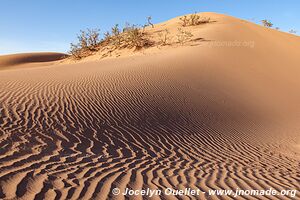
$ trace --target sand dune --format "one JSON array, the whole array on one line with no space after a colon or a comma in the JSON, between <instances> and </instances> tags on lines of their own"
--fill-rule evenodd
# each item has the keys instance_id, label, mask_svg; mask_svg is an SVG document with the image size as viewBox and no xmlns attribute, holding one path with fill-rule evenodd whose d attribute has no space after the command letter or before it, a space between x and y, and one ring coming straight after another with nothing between
<instances>
[{"instance_id":1,"label":"sand dune","mask_svg":"<svg viewBox=\"0 0 300 200\"><path fill-rule=\"evenodd\" d=\"M25 53L8 55L0 56L0 69L6 68L5 69L14 67L19 66L17 67L32 66L30 67L35 66L39 65L39 66L43 65L43 66L47 65L54 64L53 61L61 60L67 56L66 54L58 53L46 52L42 52L44 53Z\"/></svg>"},{"instance_id":2,"label":"sand dune","mask_svg":"<svg viewBox=\"0 0 300 200\"><path fill-rule=\"evenodd\" d=\"M123 195L114 196L111 190L117 186L122 192L126 188L139 189L162 189L167 188L182 189L189 188L202 190L206 193L196 197L157 196L151 199L232 199L234 197L216 196L210 197L207 192L212 189L249 189L260 190L273 188L279 191L285 189L300 189L299 178L299 105L300 95L299 62L300 41L299 37L269 29L236 18L213 13L202 13L214 19L213 23L187 28L192 31L195 38L204 38L201 42L195 40L183 46L174 46L145 50L144 55L139 54L113 59L46 66L36 68L0 71L0 137L1 150L0 159L0 199L125 199ZM176 30L179 22L177 18L158 25L149 31L156 32L167 26ZM242 196L233 199L291 199L289 196L247 197ZM233 45L234 41L248 42L249 45ZM134 199L144 199L141 195ZM295 198L300 198L299 192Z\"/></svg>"}]
</instances>

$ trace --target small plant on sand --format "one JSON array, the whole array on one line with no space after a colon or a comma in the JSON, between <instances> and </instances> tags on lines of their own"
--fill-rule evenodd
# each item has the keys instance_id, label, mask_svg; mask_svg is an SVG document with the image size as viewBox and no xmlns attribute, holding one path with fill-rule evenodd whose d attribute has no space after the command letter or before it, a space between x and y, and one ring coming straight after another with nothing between
<instances>
[{"instance_id":1,"label":"small plant on sand","mask_svg":"<svg viewBox=\"0 0 300 200\"><path fill-rule=\"evenodd\" d=\"M208 23L210 22L210 18L208 18L202 17L196 14L192 14L191 16L190 14L190 26L193 26L201 24Z\"/></svg>"},{"instance_id":2,"label":"small plant on sand","mask_svg":"<svg viewBox=\"0 0 300 200\"><path fill-rule=\"evenodd\" d=\"M159 44L164 46L170 44L171 37L170 36L170 32L166 29L158 33L159 39Z\"/></svg>"},{"instance_id":3,"label":"small plant on sand","mask_svg":"<svg viewBox=\"0 0 300 200\"><path fill-rule=\"evenodd\" d=\"M111 29L111 33L107 32L104 39L106 45L111 45L113 49L134 48L139 49L146 46L150 45L150 40L147 38L145 33L141 31L142 30L135 25L131 25L127 22L122 30L121 30L118 25L116 25Z\"/></svg>"},{"instance_id":4,"label":"small plant on sand","mask_svg":"<svg viewBox=\"0 0 300 200\"><path fill-rule=\"evenodd\" d=\"M118 24L115 25L115 26L111 28L111 34L110 38L113 45L118 48L121 45L122 41L121 31Z\"/></svg>"},{"instance_id":5,"label":"small plant on sand","mask_svg":"<svg viewBox=\"0 0 300 200\"><path fill-rule=\"evenodd\" d=\"M296 30L292 29L288 31L290 32L288 33L295 34L298 32Z\"/></svg>"},{"instance_id":6,"label":"small plant on sand","mask_svg":"<svg viewBox=\"0 0 300 200\"><path fill-rule=\"evenodd\" d=\"M185 26L183 27L188 26L188 24L189 20L187 16L182 16L184 17L178 18L181 20L182 24L182 26Z\"/></svg>"},{"instance_id":7,"label":"small plant on sand","mask_svg":"<svg viewBox=\"0 0 300 200\"><path fill-rule=\"evenodd\" d=\"M97 47L100 41L99 34L99 29L88 29L85 31L81 30L79 35L77 36L78 40L78 42L74 44L75 43L71 43L71 48L69 53L70 53L72 57L76 59L80 59L87 56L92 54L92 52L97 50Z\"/></svg>"},{"instance_id":8,"label":"small plant on sand","mask_svg":"<svg viewBox=\"0 0 300 200\"><path fill-rule=\"evenodd\" d=\"M118 24L111 28L111 31L107 31L104 35L104 37L100 39L99 34L99 29L88 29L85 31L81 31L77 38L78 38L78 43L71 43L71 48L69 52L72 58L79 59L86 57L90 55L94 54L95 51L102 51L103 55L109 55L116 50L120 49L129 48L135 48L135 50L142 49L140 48L151 46L153 43L145 32L141 30L141 28L135 25L131 25L127 22L123 29L120 28ZM148 17L148 23L153 26L151 22Z\"/></svg>"},{"instance_id":9,"label":"small plant on sand","mask_svg":"<svg viewBox=\"0 0 300 200\"><path fill-rule=\"evenodd\" d=\"M152 18L153 17L149 16L147 18L148 25L151 25L152 28L154 28L154 26L152 22L151 23Z\"/></svg>"},{"instance_id":10,"label":"small plant on sand","mask_svg":"<svg viewBox=\"0 0 300 200\"><path fill-rule=\"evenodd\" d=\"M102 40L106 41L109 41L111 39L111 35L109 31L108 31L104 33L104 39Z\"/></svg>"},{"instance_id":11,"label":"small plant on sand","mask_svg":"<svg viewBox=\"0 0 300 200\"><path fill-rule=\"evenodd\" d=\"M131 25L130 23L126 22L122 30L122 32L126 32L136 27L136 25Z\"/></svg>"},{"instance_id":12,"label":"small plant on sand","mask_svg":"<svg viewBox=\"0 0 300 200\"><path fill-rule=\"evenodd\" d=\"M150 40L145 37L145 33L144 33L138 28L133 26L132 28L128 29L123 33L124 35L124 43L125 47L130 48L134 48L139 49L143 47L151 45L150 44Z\"/></svg>"},{"instance_id":13,"label":"small plant on sand","mask_svg":"<svg viewBox=\"0 0 300 200\"><path fill-rule=\"evenodd\" d=\"M264 26L269 28L273 26L273 25L269 20L265 19L261 21L263 25Z\"/></svg>"},{"instance_id":14,"label":"small plant on sand","mask_svg":"<svg viewBox=\"0 0 300 200\"><path fill-rule=\"evenodd\" d=\"M184 29L178 28L178 34L176 35L177 37L177 42L181 44L182 45L186 42L190 40L193 36L194 35L190 32L182 30Z\"/></svg>"},{"instance_id":15,"label":"small plant on sand","mask_svg":"<svg viewBox=\"0 0 300 200\"><path fill-rule=\"evenodd\" d=\"M87 41L87 46L89 49L90 50L95 51L93 50L97 50L97 45L99 44L100 40L99 36L100 34L100 30L98 29L88 29L87 33L86 34L87 39L88 43Z\"/></svg>"},{"instance_id":16,"label":"small plant on sand","mask_svg":"<svg viewBox=\"0 0 300 200\"><path fill-rule=\"evenodd\" d=\"M70 54L72 58L76 59L80 59L84 57L82 54L82 50L80 46L77 44L75 44L71 43L71 45L69 53Z\"/></svg>"},{"instance_id":17,"label":"small plant on sand","mask_svg":"<svg viewBox=\"0 0 300 200\"><path fill-rule=\"evenodd\" d=\"M113 36L117 36L120 35L121 32L118 24L115 24L115 26L111 28L111 32Z\"/></svg>"},{"instance_id":18,"label":"small plant on sand","mask_svg":"<svg viewBox=\"0 0 300 200\"><path fill-rule=\"evenodd\" d=\"M186 27L187 26L194 26L202 24L208 23L210 22L210 18L202 17L200 15L194 14L192 14L188 16L184 16L178 19L180 19L182 23L182 26Z\"/></svg>"}]
</instances>

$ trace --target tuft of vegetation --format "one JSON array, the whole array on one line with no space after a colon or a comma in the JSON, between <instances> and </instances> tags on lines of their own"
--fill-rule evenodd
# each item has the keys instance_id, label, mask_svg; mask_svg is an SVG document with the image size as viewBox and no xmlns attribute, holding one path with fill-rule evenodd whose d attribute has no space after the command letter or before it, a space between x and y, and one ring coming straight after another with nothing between
<instances>
[{"instance_id":1,"label":"tuft of vegetation","mask_svg":"<svg viewBox=\"0 0 300 200\"><path fill-rule=\"evenodd\" d=\"M143 47L149 46L151 43L149 39L147 38L145 33L141 31L141 29L135 25L131 25L127 22L126 24L122 31L118 28L118 24L113 29L112 27L112 32L109 39L108 43L112 45L114 49L133 48L139 49Z\"/></svg>"},{"instance_id":2,"label":"tuft of vegetation","mask_svg":"<svg viewBox=\"0 0 300 200\"><path fill-rule=\"evenodd\" d=\"M76 59L81 59L88 56L95 54L95 52L99 52L102 57L111 56L113 52L118 57L120 52L115 50L130 49L139 50L143 48L146 48L151 46L155 43L162 46L169 45L176 42L182 45L186 42L190 41L193 36L192 32L187 31L182 28L178 28L178 32L176 36L172 36L169 31L166 29L158 32L158 40L152 40L149 34L143 30L147 26L155 27L151 21L153 19L149 16L147 19L147 23L143 26L132 25L127 23L122 27L119 26L119 24L115 24L110 30L104 33L102 38L100 38L100 29L93 29L81 30L77 37L77 43L71 43L71 47L69 53L71 54L71 58ZM196 14L191 15L182 17L183 26L193 26L198 25L203 23L207 23L211 20L208 18L203 18ZM178 39L173 42L173 37L175 37Z\"/></svg>"},{"instance_id":3,"label":"tuft of vegetation","mask_svg":"<svg viewBox=\"0 0 300 200\"><path fill-rule=\"evenodd\" d=\"M88 29L85 31L81 30L79 35L77 37L78 40L77 43L71 43L71 47L69 52L72 58L79 59L92 55L94 52L105 49L111 52L117 49L131 48L135 48L135 50L141 49L141 48L150 46L153 43L141 29L140 27L126 23L122 30L118 24L114 25L111 30L104 33L104 37L100 38L100 29Z\"/></svg>"},{"instance_id":4,"label":"tuft of vegetation","mask_svg":"<svg viewBox=\"0 0 300 200\"><path fill-rule=\"evenodd\" d=\"M264 26L269 28L273 26L273 25L269 20L265 19L261 21L263 25Z\"/></svg>"},{"instance_id":5,"label":"tuft of vegetation","mask_svg":"<svg viewBox=\"0 0 300 200\"><path fill-rule=\"evenodd\" d=\"M298 32L296 30L292 29L288 31L290 32L288 33L295 34Z\"/></svg>"},{"instance_id":6,"label":"tuft of vegetation","mask_svg":"<svg viewBox=\"0 0 300 200\"><path fill-rule=\"evenodd\" d=\"M170 32L166 29L158 33L159 39L159 44L163 46L171 44L170 43L171 38L170 36Z\"/></svg>"},{"instance_id":7,"label":"tuft of vegetation","mask_svg":"<svg viewBox=\"0 0 300 200\"><path fill-rule=\"evenodd\" d=\"M118 24L115 25L115 26L111 28L111 33L108 32L108 33L110 36L111 37L107 39L110 39L106 42L110 43L117 48L119 48L121 46L122 40L121 31Z\"/></svg>"},{"instance_id":8,"label":"tuft of vegetation","mask_svg":"<svg viewBox=\"0 0 300 200\"><path fill-rule=\"evenodd\" d=\"M151 25L152 28L154 28L154 24L151 22L152 18L153 17L149 16L148 15L147 20L149 27Z\"/></svg>"},{"instance_id":9,"label":"tuft of vegetation","mask_svg":"<svg viewBox=\"0 0 300 200\"><path fill-rule=\"evenodd\" d=\"M190 40L193 36L194 35L190 32L182 30L184 29L178 28L178 34L176 35L177 37L177 42L181 44L182 45L186 42Z\"/></svg>"},{"instance_id":10,"label":"tuft of vegetation","mask_svg":"<svg viewBox=\"0 0 300 200\"><path fill-rule=\"evenodd\" d=\"M202 24L209 23L211 22L210 18L202 17L200 15L194 14L192 14L188 16L184 16L178 19L182 20L181 21L181 23L183 27L190 26L194 26Z\"/></svg>"},{"instance_id":11,"label":"tuft of vegetation","mask_svg":"<svg viewBox=\"0 0 300 200\"><path fill-rule=\"evenodd\" d=\"M124 37L123 35L124 41L124 46L127 48L134 48L139 49L143 47L150 46L150 42L151 43L149 39L145 37L145 35L139 28L133 27L129 29L127 29L124 33Z\"/></svg>"},{"instance_id":12,"label":"tuft of vegetation","mask_svg":"<svg viewBox=\"0 0 300 200\"><path fill-rule=\"evenodd\" d=\"M71 43L71 48L69 52L73 58L74 57L76 59L80 59L87 56L91 55L92 53L93 52L97 50L97 46L100 41L99 34L100 29L88 29L85 31L81 30L79 35L77 36L78 42L74 44L75 43Z\"/></svg>"}]
</instances>

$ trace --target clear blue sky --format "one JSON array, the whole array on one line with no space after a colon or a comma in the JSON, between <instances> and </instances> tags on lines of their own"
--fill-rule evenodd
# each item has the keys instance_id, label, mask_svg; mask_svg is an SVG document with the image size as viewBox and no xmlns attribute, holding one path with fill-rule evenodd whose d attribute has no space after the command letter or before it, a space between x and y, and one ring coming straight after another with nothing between
<instances>
[{"instance_id":1,"label":"clear blue sky","mask_svg":"<svg viewBox=\"0 0 300 200\"><path fill-rule=\"evenodd\" d=\"M1 0L0 9L0 54L40 51L50 51L67 52L69 47L70 42L74 42L80 29L91 28L100 28L103 32L107 30L116 23L123 24L127 22L135 24L144 24L147 16L152 16L154 23L161 22L180 15L196 12L201 12L208 11L228 14L237 17L254 21L257 23L262 19L270 19L276 28L277 25L282 30L286 31L294 29L300 32L300 0L294 0L225 0L149 0L145 1L139 0Z\"/></svg>"}]
</instances>

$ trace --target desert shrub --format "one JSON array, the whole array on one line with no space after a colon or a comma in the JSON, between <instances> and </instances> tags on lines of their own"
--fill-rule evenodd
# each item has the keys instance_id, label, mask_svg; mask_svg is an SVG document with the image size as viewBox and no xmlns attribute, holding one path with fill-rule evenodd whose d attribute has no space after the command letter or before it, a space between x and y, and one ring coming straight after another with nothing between
<instances>
[{"instance_id":1,"label":"desert shrub","mask_svg":"<svg viewBox=\"0 0 300 200\"><path fill-rule=\"evenodd\" d=\"M292 29L288 31L290 32L288 33L295 34L297 33L297 31Z\"/></svg>"},{"instance_id":2,"label":"desert shrub","mask_svg":"<svg viewBox=\"0 0 300 200\"><path fill-rule=\"evenodd\" d=\"M125 32L135 27L135 25L131 25L130 23L126 22L122 30L122 32Z\"/></svg>"},{"instance_id":3,"label":"desert shrub","mask_svg":"<svg viewBox=\"0 0 300 200\"><path fill-rule=\"evenodd\" d=\"M121 45L122 41L121 31L118 24L115 25L115 26L111 28L111 40L112 44L116 47L119 47Z\"/></svg>"},{"instance_id":4,"label":"desert shrub","mask_svg":"<svg viewBox=\"0 0 300 200\"><path fill-rule=\"evenodd\" d=\"M78 59L80 59L89 55L93 53L92 52L97 50L97 47L100 41L99 34L99 29L88 29L85 31L81 30L79 35L77 36L78 42L74 44L75 43L71 43L71 47L69 52L73 58Z\"/></svg>"},{"instance_id":5,"label":"desert shrub","mask_svg":"<svg viewBox=\"0 0 300 200\"><path fill-rule=\"evenodd\" d=\"M274 25L268 20L265 19L261 21L263 25L263 26L267 27L271 27Z\"/></svg>"},{"instance_id":6,"label":"desert shrub","mask_svg":"<svg viewBox=\"0 0 300 200\"><path fill-rule=\"evenodd\" d=\"M109 53L117 49L129 48L133 48L138 49L149 46L154 43L149 39L146 33L143 32L139 27L135 25L131 25L127 22L122 30L117 23L112 29L111 27L111 31L107 31L102 39L100 39L99 34L99 29L88 29L85 31L81 31L77 38L78 38L77 43L71 43L71 47L69 52L74 59L80 59L86 57L90 55L95 51L105 51L109 50ZM152 23L149 21L151 26Z\"/></svg>"},{"instance_id":7,"label":"desert shrub","mask_svg":"<svg viewBox=\"0 0 300 200\"><path fill-rule=\"evenodd\" d=\"M104 33L104 39L102 40L106 40L109 41L111 37L111 35L109 31L108 31Z\"/></svg>"},{"instance_id":8,"label":"desert shrub","mask_svg":"<svg viewBox=\"0 0 300 200\"><path fill-rule=\"evenodd\" d=\"M132 48L140 48L151 45L149 39L146 38L144 33L138 28L134 27L131 28L126 30L126 32L124 32L124 43L125 47Z\"/></svg>"},{"instance_id":9,"label":"desert shrub","mask_svg":"<svg viewBox=\"0 0 300 200\"><path fill-rule=\"evenodd\" d=\"M147 18L148 25L151 25L152 28L154 28L154 26L152 22L151 23L152 18L153 17L149 16Z\"/></svg>"},{"instance_id":10,"label":"desert shrub","mask_svg":"<svg viewBox=\"0 0 300 200\"><path fill-rule=\"evenodd\" d=\"M200 15L194 14L192 14L188 16L184 16L178 19L180 19L182 23L182 26L194 26L202 24L208 23L210 22L210 18L202 17Z\"/></svg>"},{"instance_id":11,"label":"desert shrub","mask_svg":"<svg viewBox=\"0 0 300 200\"><path fill-rule=\"evenodd\" d=\"M121 30L118 25L116 25L111 29L111 33L107 32L105 35L104 41L111 45L113 49L132 48L141 48L149 45L150 41L137 25L131 25L127 22L122 30Z\"/></svg>"},{"instance_id":12,"label":"desert shrub","mask_svg":"<svg viewBox=\"0 0 300 200\"><path fill-rule=\"evenodd\" d=\"M82 31L84 30L79 31L82 33L78 36L79 43L78 43L81 48L83 49L87 49L92 51L96 50L96 47L99 42L100 42L99 33L100 30L98 29L87 29L87 31Z\"/></svg>"},{"instance_id":13,"label":"desert shrub","mask_svg":"<svg viewBox=\"0 0 300 200\"><path fill-rule=\"evenodd\" d=\"M69 53L71 56L72 57L76 59L81 59L83 56L81 52L82 52L82 50L79 45L71 43L71 45Z\"/></svg>"},{"instance_id":14,"label":"desert shrub","mask_svg":"<svg viewBox=\"0 0 300 200\"><path fill-rule=\"evenodd\" d=\"M187 16L182 16L184 17L178 18L181 20L182 24L182 26L185 26L183 27L188 26L189 20Z\"/></svg>"},{"instance_id":15,"label":"desert shrub","mask_svg":"<svg viewBox=\"0 0 300 200\"><path fill-rule=\"evenodd\" d=\"M121 31L118 24L115 24L115 26L111 28L111 32L113 36L117 36L120 35Z\"/></svg>"},{"instance_id":16,"label":"desert shrub","mask_svg":"<svg viewBox=\"0 0 300 200\"><path fill-rule=\"evenodd\" d=\"M171 37L170 36L170 32L166 29L158 33L159 39L159 44L164 45L162 46L167 45L168 45L170 41Z\"/></svg>"},{"instance_id":17,"label":"desert shrub","mask_svg":"<svg viewBox=\"0 0 300 200\"><path fill-rule=\"evenodd\" d=\"M181 45L190 40L193 35L191 32L186 31L182 30L184 29L178 28L178 32L176 36L177 36L177 42L181 44Z\"/></svg>"},{"instance_id":18,"label":"desert shrub","mask_svg":"<svg viewBox=\"0 0 300 200\"><path fill-rule=\"evenodd\" d=\"M98 29L88 29L87 34L86 32L87 40L87 47L91 50L97 50L97 46L100 41L99 34L100 36L100 30Z\"/></svg>"}]
</instances>

